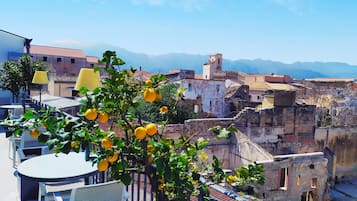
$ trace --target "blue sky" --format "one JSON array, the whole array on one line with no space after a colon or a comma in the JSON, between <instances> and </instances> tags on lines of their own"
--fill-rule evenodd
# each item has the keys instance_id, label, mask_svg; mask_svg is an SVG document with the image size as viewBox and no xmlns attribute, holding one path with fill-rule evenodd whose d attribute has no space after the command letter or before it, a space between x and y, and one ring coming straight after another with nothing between
<instances>
[{"instance_id":1,"label":"blue sky","mask_svg":"<svg viewBox=\"0 0 357 201\"><path fill-rule=\"evenodd\" d=\"M336 0L46 0L12 0L1 2L0 23L0 28L33 39L33 44L62 46L63 47L84 47L92 45L109 45L121 47L131 51L153 55L172 53L208 54L219 52L227 59L253 59L260 58L290 63L296 61L338 61L357 65L357 1L353 0L340 1Z\"/></svg>"}]
</instances>

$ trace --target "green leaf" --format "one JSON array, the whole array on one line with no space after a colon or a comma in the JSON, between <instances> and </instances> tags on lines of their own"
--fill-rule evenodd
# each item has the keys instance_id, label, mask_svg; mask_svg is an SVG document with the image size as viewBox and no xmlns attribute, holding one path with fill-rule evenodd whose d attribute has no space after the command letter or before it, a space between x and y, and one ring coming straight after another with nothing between
<instances>
[{"instance_id":1,"label":"green leaf","mask_svg":"<svg viewBox=\"0 0 357 201\"><path fill-rule=\"evenodd\" d=\"M217 135L214 136L218 139L229 139L231 136L231 132L227 130L225 128L221 130L220 131Z\"/></svg>"},{"instance_id":2,"label":"green leaf","mask_svg":"<svg viewBox=\"0 0 357 201\"><path fill-rule=\"evenodd\" d=\"M68 154L70 152L71 148L71 142L69 141L63 141L65 142L61 142L61 144L60 148L61 152Z\"/></svg>"},{"instance_id":3,"label":"green leaf","mask_svg":"<svg viewBox=\"0 0 357 201\"><path fill-rule=\"evenodd\" d=\"M51 136L46 133L40 133L39 137L38 138L39 143L45 144L50 137Z\"/></svg>"},{"instance_id":4,"label":"green leaf","mask_svg":"<svg viewBox=\"0 0 357 201\"><path fill-rule=\"evenodd\" d=\"M54 146L58 141L58 139L50 139L52 140L48 140L47 143L46 143L50 150L52 150Z\"/></svg>"},{"instance_id":5,"label":"green leaf","mask_svg":"<svg viewBox=\"0 0 357 201\"><path fill-rule=\"evenodd\" d=\"M129 185L130 185L131 181L131 176L129 172L127 173L126 173L121 176L121 181L124 183L122 184Z\"/></svg>"}]
</instances>

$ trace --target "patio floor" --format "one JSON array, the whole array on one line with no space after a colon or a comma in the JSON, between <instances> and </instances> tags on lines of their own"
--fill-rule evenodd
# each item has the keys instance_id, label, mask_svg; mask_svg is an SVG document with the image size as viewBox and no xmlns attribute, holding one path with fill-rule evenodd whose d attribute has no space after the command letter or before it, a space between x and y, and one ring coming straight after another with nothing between
<instances>
[{"instance_id":1,"label":"patio floor","mask_svg":"<svg viewBox=\"0 0 357 201\"><path fill-rule=\"evenodd\" d=\"M20 201L19 197L17 181L17 177L13 175L15 171L17 170L12 167L12 161L9 157L9 140L5 137L5 133L0 133L0 167L1 165L0 172L0 192L1 198L0 196L0 201Z\"/></svg>"}]
</instances>

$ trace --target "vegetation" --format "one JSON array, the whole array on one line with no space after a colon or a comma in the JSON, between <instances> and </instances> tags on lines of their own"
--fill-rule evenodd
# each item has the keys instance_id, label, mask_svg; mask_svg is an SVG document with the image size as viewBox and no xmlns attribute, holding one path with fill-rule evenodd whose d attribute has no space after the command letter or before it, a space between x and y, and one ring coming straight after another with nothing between
<instances>
[{"instance_id":1,"label":"vegetation","mask_svg":"<svg viewBox=\"0 0 357 201\"><path fill-rule=\"evenodd\" d=\"M59 114L52 108L40 111L27 111L19 121L5 121L2 125L7 125L9 129L6 136L15 135L20 135L24 129L31 130L31 135L42 143L46 143L54 152L68 153L72 151L78 152L82 150L90 149L90 160L97 165L99 171L107 172L110 179L120 180L127 185L131 183L131 172L145 173L148 177L157 200L164 200L187 201L192 196L202 195L203 200L208 200L209 193L206 182L222 182L226 177L220 166L218 159L214 156L210 159L205 152L205 148L208 143L205 139L200 138L196 141L193 136L182 134L177 141L165 137L163 129L167 122L176 121L179 114L178 104L183 99L183 90L173 85L166 85L166 77L162 75L155 75L145 82L134 77L135 70L125 71L118 71L116 66L125 63L115 56L115 52L108 51L103 54L103 61L106 65L105 69L97 68L95 70L105 70L109 77L104 80L103 86L92 91L82 88L79 92L84 96L78 118L71 118L63 114ZM214 134L220 138L230 137L233 129L215 129ZM199 179L208 174L204 181Z\"/></svg>"},{"instance_id":2,"label":"vegetation","mask_svg":"<svg viewBox=\"0 0 357 201\"><path fill-rule=\"evenodd\" d=\"M8 61L4 63L0 76L1 88L5 90L9 90L13 95L13 101L18 101L19 96L21 90L27 91L28 95L34 72L37 70L47 70L47 67L41 62L33 62L29 55L25 55L20 57L18 62Z\"/></svg>"},{"instance_id":3,"label":"vegetation","mask_svg":"<svg viewBox=\"0 0 357 201\"><path fill-rule=\"evenodd\" d=\"M265 183L264 170L264 166L260 164L249 164L248 166L244 167L236 168L235 171L235 175L231 175L227 177L226 181L233 186L237 191L241 191L246 192L249 194L253 194L254 190L253 186L257 184L261 185Z\"/></svg>"},{"instance_id":4,"label":"vegetation","mask_svg":"<svg viewBox=\"0 0 357 201\"><path fill-rule=\"evenodd\" d=\"M142 112L136 115L141 115L142 119L147 121L154 122L166 121L166 123L184 123L185 120L189 119L193 119L198 117L198 115L194 113L193 109L193 105L186 102L183 95L184 91L177 83L165 83L158 91L161 97L160 97L153 102L149 103L142 99L138 110ZM162 111L167 109L167 111L165 112Z\"/></svg>"}]
</instances>

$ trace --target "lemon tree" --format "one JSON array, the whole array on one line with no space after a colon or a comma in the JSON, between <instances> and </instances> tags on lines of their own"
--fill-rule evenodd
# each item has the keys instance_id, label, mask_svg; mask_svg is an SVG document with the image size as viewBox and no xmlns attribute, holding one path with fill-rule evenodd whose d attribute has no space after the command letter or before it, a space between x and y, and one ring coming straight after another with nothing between
<instances>
[{"instance_id":1,"label":"lemon tree","mask_svg":"<svg viewBox=\"0 0 357 201\"><path fill-rule=\"evenodd\" d=\"M148 177L157 200L165 200L186 201L192 196L200 195L206 199L209 193L206 184L200 180L203 173L208 171L212 174L205 180L220 182L224 180L225 176L216 157L210 158L205 154L204 149L209 141L201 139L193 141L193 136L181 135L178 140L166 138L162 128L167 124L170 111L174 113L180 100L183 100L183 89L172 90L170 102L163 104L168 94L162 94L167 83L165 75L154 75L148 80L141 80L135 77L135 69L118 71L115 67L125 63L112 51L106 51L101 61L105 64L105 68L96 68L95 70L105 71L108 76L103 81L102 87L89 91L83 87L80 91L83 97L78 117L68 117L52 108L38 112L34 111L27 111L21 120L17 123L7 123L12 133L19 134L25 129L36 129L41 128L45 131L37 133L39 142L45 143L56 152L68 153L71 151L90 150L92 163L97 165L99 171L107 171L109 178L121 180L126 185L131 184L131 172L145 173ZM145 121L142 117L146 115L147 111L143 109L143 105L156 107L155 114L160 115L160 121Z\"/></svg>"}]
</instances>

